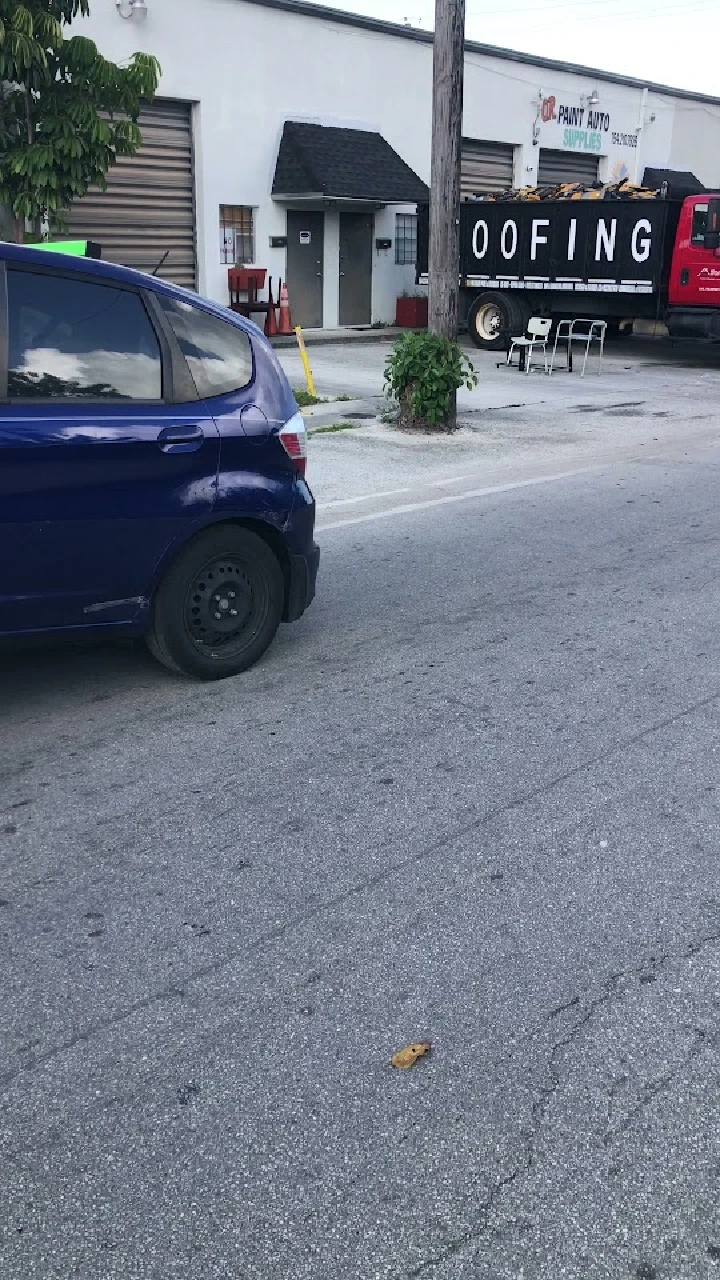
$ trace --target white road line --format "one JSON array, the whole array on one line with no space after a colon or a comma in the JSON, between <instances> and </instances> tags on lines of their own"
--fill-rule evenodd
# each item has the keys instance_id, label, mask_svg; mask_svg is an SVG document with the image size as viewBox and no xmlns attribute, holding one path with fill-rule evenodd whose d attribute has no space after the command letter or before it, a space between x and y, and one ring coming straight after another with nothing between
<instances>
[{"instance_id":1,"label":"white road line","mask_svg":"<svg viewBox=\"0 0 720 1280\"><path fill-rule=\"evenodd\" d=\"M469 490L459 494L452 494L417 502L404 504L354 517L338 520L325 524L319 521L318 528L319 533L385 518L414 512L452 503L486 497L583 475L602 468L603 462L595 465L564 472L498 485ZM379 499L383 494L370 495Z\"/></svg>"},{"instance_id":2,"label":"white road line","mask_svg":"<svg viewBox=\"0 0 720 1280\"><path fill-rule=\"evenodd\" d=\"M443 487L449 485L461 483L468 478L467 473L464 475L459 475L442 479L439 479L428 482L433 487Z\"/></svg>"},{"instance_id":3,"label":"white road line","mask_svg":"<svg viewBox=\"0 0 720 1280\"><path fill-rule=\"evenodd\" d=\"M343 505L357 504L375 499L397 496L403 494L412 492L412 488L408 487L404 487L389 491L383 491L342 499L337 499L322 503L317 503L315 508L319 511Z\"/></svg>"},{"instance_id":4,"label":"white road line","mask_svg":"<svg viewBox=\"0 0 720 1280\"><path fill-rule=\"evenodd\" d=\"M316 510L320 511L340 506L357 504L413 492L412 487L408 486L389 491L380 491L342 499L337 499L316 503ZM443 487L454 484L459 484L470 479L469 475L466 473L450 477L426 481L422 482L424 487Z\"/></svg>"}]
</instances>

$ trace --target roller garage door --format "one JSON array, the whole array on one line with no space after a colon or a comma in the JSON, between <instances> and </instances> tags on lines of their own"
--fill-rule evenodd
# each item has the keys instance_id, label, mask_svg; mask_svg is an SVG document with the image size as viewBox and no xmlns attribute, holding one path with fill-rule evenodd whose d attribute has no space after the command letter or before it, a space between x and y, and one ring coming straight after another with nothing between
<instances>
[{"instance_id":1,"label":"roller garage door","mask_svg":"<svg viewBox=\"0 0 720 1280\"><path fill-rule=\"evenodd\" d=\"M461 199L479 193L505 190L513 186L514 147L509 144L463 139L461 150Z\"/></svg>"},{"instance_id":2,"label":"roller garage door","mask_svg":"<svg viewBox=\"0 0 720 1280\"><path fill-rule=\"evenodd\" d=\"M157 275L190 288L196 288L196 268L193 159L190 104L157 100L142 111L138 121L143 137L142 145L134 157L122 157L107 175L108 191L93 189L72 207L69 232L75 237L92 239L100 243L104 259L150 272L154 271L167 250L168 255Z\"/></svg>"},{"instance_id":3,"label":"roller garage door","mask_svg":"<svg viewBox=\"0 0 720 1280\"><path fill-rule=\"evenodd\" d=\"M592 184L598 180L598 155L568 151L539 149L538 186L552 186L562 183L582 182Z\"/></svg>"}]
</instances>

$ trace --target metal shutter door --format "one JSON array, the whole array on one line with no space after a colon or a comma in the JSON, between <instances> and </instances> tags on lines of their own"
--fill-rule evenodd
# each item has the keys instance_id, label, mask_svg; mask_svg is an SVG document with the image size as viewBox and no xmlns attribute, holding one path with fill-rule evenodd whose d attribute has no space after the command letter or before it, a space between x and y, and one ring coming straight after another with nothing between
<instances>
[{"instance_id":1,"label":"metal shutter door","mask_svg":"<svg viewBox=\"0 0 720 1280\"><path fill-rule=\"evenodd\" d=\"M513 174L514 148L510 144L476 141L463 138L461 150L461 198L465 199L473 194L506 190L513 187Z\"/></svg>"},{"instance_id":2,"label":"metal shutter door","mask_svg":"<svg viewBox=\"0 0 720 1280\"><path fill-rule=\"evenodd\" d=\"M158 101L142 110L138 121L143 137L142 145L134 157L121 157L107 175L107 191L92 189L71 208L69 230L74 237L92 239L100 243L104 259L149 272L154 271L167 250L169 255L157 275L187 287L196 288L196 271L193 162L190 104Z\"/></svg>"},{"instance_id":3,"label":"metal shutter door","mask_svg":"<svg viewBox=\"0 0 720 1280\"><path fill-rule=\"evenodd\" d=\"M538 186L552 186L562 183L578 182L592 184L598 180L598 156L591 154L541 149L539 153Z\"/></svg>"}]
</instances>

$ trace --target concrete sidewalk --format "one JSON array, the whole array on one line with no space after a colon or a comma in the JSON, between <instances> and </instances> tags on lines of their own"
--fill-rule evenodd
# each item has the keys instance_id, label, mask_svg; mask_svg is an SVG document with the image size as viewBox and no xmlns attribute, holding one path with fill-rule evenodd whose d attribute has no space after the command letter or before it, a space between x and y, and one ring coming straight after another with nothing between
<instances>
[{"instance_id":1,"label":"concrete sidewalk","mask_svg":"<svg viewBox=\"0 0 720 1280\"><path fill-rule=\"evenodd\" d=\"M549 379L537 366L528 376L498 364L503 354L480 352L464 339L462 345L478 376L478 386L472 391L461 389L457 402L461 415L498 407L549 404L559 406L585 400L621 399L656 391L667 381L674 386L678 375L714 374L720 371L720 348L701 344L673 345L667 340L650 339L621 342L607 348L602 372L598 374L597 357L591 358L585 378L580 377L578 369L572 375L558 368ZM354 401L371 401L376 404L383 395L384 369L393 341L386 338L381 342L363 346L339 344L315 348L310 361L318 395L333 403L342 397ZM279 353L280 361L294 388L304 388L306 380L298 349L286 349ZM316 416L341 409L339 404L317 406Z\"/></svg>"},{"instance_id":2,"label":"concrete sidewalk","mask_svg":"<svg viewBox=\"0 0 720 1280\"><path fill-rule=\"evenodd\" d=\"M384 396L374 396L339 400L333 399L324 399L317 405L302 409L302 414L311 433L322 426L350 423L360 424L365 421L379 420L388 407Z\"/></svg>"},{"instance_id":3,"label":"concrete sidewalk","mask_svg":"<svg viewBox=\"0 0 720 1280\"><path fill-rule=\"evenodd\" d=\"M320 432L311 436L309 478L320 506L352 501L458 476L502 482L534 471L587 465L635 450L641 456L682 437L684 432L716 434L715 407L720 390L720 353L713 347L673 349L669 343L632 341L610 347L601 373L588 372L584 378L567 372L522 374L496 365L499 356L467 350L480 379L472 392L462 390L458 399L460 429L453 435L409 435L383 422L383 369L391 342L368 346L316 348L311 360L317 391L328 401L304 412L311 431L330 426L342 429ZM288 351L279 355L293 386L302 387L304 378L299 353Z\"/></svg>"},{"instance_id":4,"label":"concrete sidewalk","mask_svg":"<svg viewBox=\"0 0 720 1280\"><path fill-rule=\"evenodd\" d=\"M388 326L380 325L378 326L361 326L356 328L314 329L304 329L302 333L306 346L349 345L353 344L386 342L397 338L410 330ZM271 339L272 346L278 349L297 349L297 340L294 333L290 335L277 335Z\"/></svg>"},{"instance_id":5,"label":"concrete sidewalk","mask_svg":"<svg viewBox=\"0 0 720 1280\"><path fill-rule=\"evenodd\" d=\"M303 329L303 337L307 346L349 345L361 343L380 343L394 340L413 330L380 324L376 325L330 328L317 328ZM636 321L635 326L635 334L642 338L667 337L667 330L662 322L650 321ZM296 348L296 338L294 333L289 335L277 335L271 339L272 345L279 349ZM466 332L462 332L460 339L461 343L472 346Z\"/></svg>"}]
</instances>

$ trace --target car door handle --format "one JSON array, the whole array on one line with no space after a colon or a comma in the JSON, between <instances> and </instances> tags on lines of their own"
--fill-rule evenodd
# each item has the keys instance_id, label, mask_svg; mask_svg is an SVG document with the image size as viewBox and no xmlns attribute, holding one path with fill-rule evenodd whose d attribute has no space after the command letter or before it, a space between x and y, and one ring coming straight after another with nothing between
<instances>
[{"instance_id":1,"label":"car door handle","mask_svg":"<svg viewBox=\"0 0 720 1280\"><path fill-rule=\"evenodd\" d=\"M198 450L204 442L204 432L198 424L189 424L185 425L173 425L162 429L158 435L158 445L164 453L172 454L190 452Z\"/></svg>"}]
</instances>

